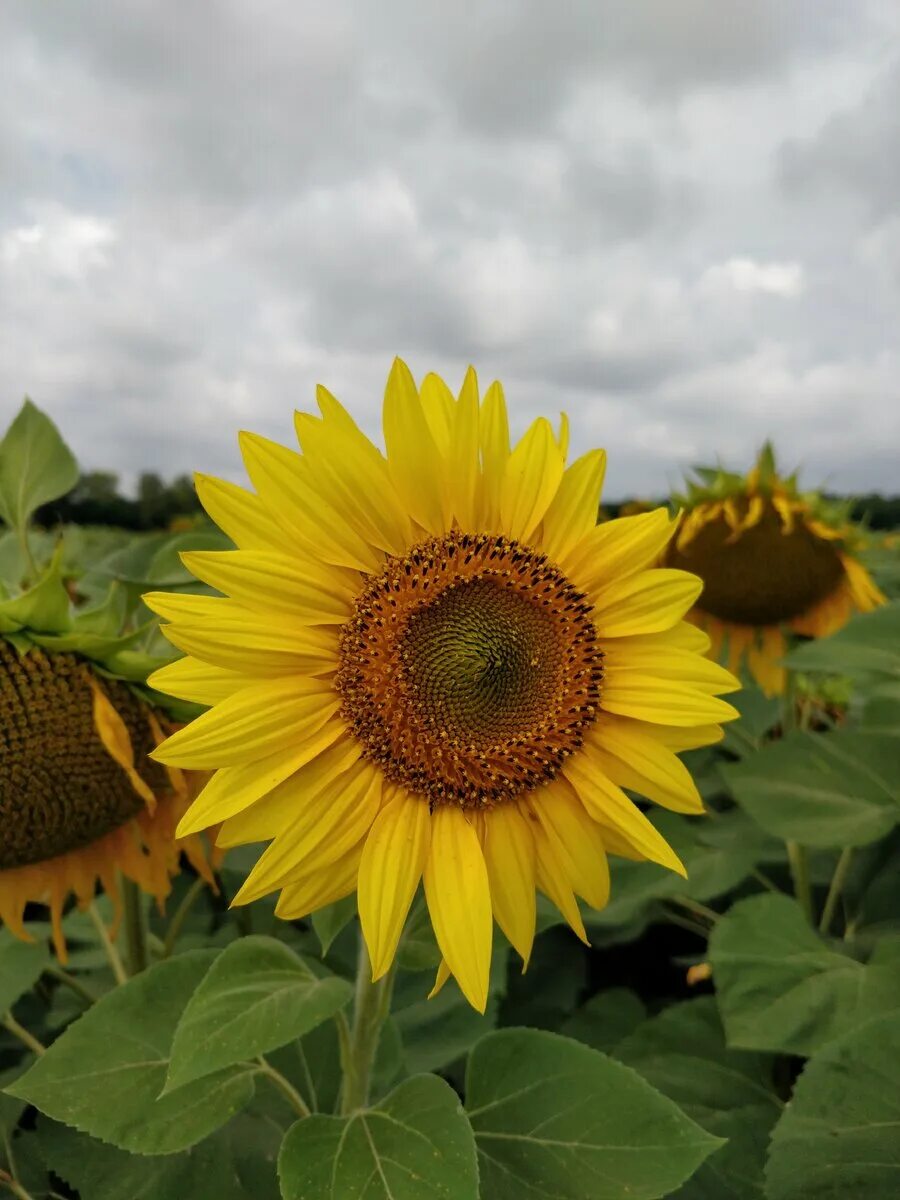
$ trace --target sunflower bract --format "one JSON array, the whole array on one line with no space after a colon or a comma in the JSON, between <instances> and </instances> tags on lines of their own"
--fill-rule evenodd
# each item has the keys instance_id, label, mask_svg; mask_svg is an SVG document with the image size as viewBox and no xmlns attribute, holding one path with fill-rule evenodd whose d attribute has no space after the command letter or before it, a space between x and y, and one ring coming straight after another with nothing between
<instances>
[{"instance_id":1,"label":"sunflower bract","mask_svg":"<svg viewBox=\"0 0 900 1200\"><path fill-rule=\"evenodd\" d=\"M647 858L683 872L678 858L623 787L680 812L702 812L702 801L676 752L716 740L736 711L718 696L738 686L729 674L702 656L708 642L683 622L702 585L688 573L654 566L676 526L659 510L595 526L606 456L594 450L567 467L565 441L543 417L511 444L502 388L493 383L482 400L471 368L457 397L433 374L417 386L406 365L397 360L388 379L384 407L385 455L368 440L333 396L320 389L320 415L297 414L298 453L249 434L240 439L254 491L203 479L203 502L238 548L185 557L188 566L224 594L219 598L150 594L145 601L169 622L164 631L189 656L156 673L152 686L213 707L153 752L161 763L219 768L180 824L182 834L222 822L218 844L269 843L236 899L239 904L280 889L279 915L296 918L355 891L375 977L387 971L420 881L443 958L438 985L451 973L476 1009L486 1005L493 918L526 961L534 935L536 889L543 891L583 937L577 897L598 908L609 896L608 852Z\"/></svg>"}]
</instances>

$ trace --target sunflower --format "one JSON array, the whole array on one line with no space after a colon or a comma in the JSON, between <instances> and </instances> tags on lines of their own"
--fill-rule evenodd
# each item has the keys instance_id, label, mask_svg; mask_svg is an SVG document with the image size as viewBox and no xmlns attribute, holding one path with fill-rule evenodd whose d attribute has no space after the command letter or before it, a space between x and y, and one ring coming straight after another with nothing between
<instances>
[{"instance_id":1,"label":"sunflower","mask_svg":"<svg viewBox=\"0 0 900 1200\"><path fill-rule=\"evenodd\" d=\"M433 374L418 389L407 367L397 360L388 379L383 412L386 457L367 439L332 394L318 389L320 415L296 414L300 454L252 433L241 434L242 455L255 492L201 475L196 482L203 506L239 548L182 555L188 569L224 596L150 594L145 602L168 622L163 631L186 656L152 675L153 687L213 707L152 752L158 762L216 772L179 825L182 835L222 822L218 845L269 842L235 899L242 904L279 889L278 915L296 919L355 891L374 979L388 971L420 879L443 960L437 983L451 973L475 1009L486 1005L493 917L526 964L535 932L535 888L551 899L580 938L587 940L576 896L601 909L609 894L608 851L685 872L677 856L623 787L682 813L701 812L700 796L676 752L715 741L735 710L717 696L738 686L730 674L701 655L709 639L680 618L696 602L702 583L683 571L651 568L675 529L665 510L596 526L605 453L591 450L566 469L566 422L559 434L541 417L511 449L503 391L495 382L480 401L475 373L469 370L458 398Z\"/></svg>"},{"instance_id":2,"label":"sunflower","mask_svg":"<svg viewBox=\"0 0 900 1200\"><path fill-rule=\"evenodd\" d=\"M680 530L664 556L665 566L692 571L704 581L703 593L688 618L711 636L713 658L727 650L729 668L737 673L743 661L767 695L778 694L784 690L785 672L780 662L787 650L785 631L812 638L827 636L844 626L854 612L868 612L886 600L859 559L861 536L842 507L829 506L817 493L799 494L795 477L779 477L772 448L767 443L746 478L720 470L699 469L700 482L689 481L688 495L676 497L686 511Z\"/></svg>"},{"instance_id":3,"label":"sunflower","mask_svg":"<svg viewBox=\"0 0 900 1200\"><path fill-rule=\"evenodd\" d=\"M140 688L140 656L128 653L136 635L117 636L117 595L96 609L73 615L57 555L38 584L28 592L0 603L0 919L18 938L30 939L24 920L26 903L35 902L49 905L55 949L62 962L67 957L61 918L70 895L83 907L94 898L98 882L119 909L119 872L162 902L183 850L201 876L214 883L203 840L174 841L177 823L205 779L154 762L147 756L176 726L164 709L151 703L149 690ZM128 682L115 676L117 664L128 669Z\"/></svg>"}]
</instances>

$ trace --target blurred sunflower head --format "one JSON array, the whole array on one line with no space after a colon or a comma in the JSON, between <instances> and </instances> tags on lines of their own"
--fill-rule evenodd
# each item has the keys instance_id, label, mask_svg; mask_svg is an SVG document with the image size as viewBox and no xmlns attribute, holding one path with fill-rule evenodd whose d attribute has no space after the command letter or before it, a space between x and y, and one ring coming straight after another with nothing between
<instances>
[{"instance_id":1,"label":"blurred sunflower head","mask_svg":"<svg viewBox=\"0 0 900 1200\"><path fill-rule=\"evenodd\" d=\"M738 686L730 674L702 656L709 639L680 618L696 601L702 583L684 571L652 568L675 528L665 510L596 525L606 455L592 450L566 468L566 434L541 417L511 446L503 392L495 382L482 399L471 369L457 397L433 374L419 387L399 360L388 379L383 412L385 455L369 441L333 396L319 389L319 415L296 414L299 453L253 434L240 435L244 460L255 491L201 476L197 488L207 511L239 548L183 555L188 568L222 597L152 594L144 600L169 622L163 631L187 656L151 676L153 687L213 707L153 752L157 762L216 772L179 825L185 835L222 821L218 844L269 842L236 899L243 903L279 889L278 915L297 918L355 891L375 978L388 970L420 879L443 960L438 983L452 973L475 1008L486 1007L493 917L527 963L534 935L536 887L553 901L579 936L586 937L576 897L599 909L610 893L607 853L655 861L683 874L679 859L623 787L680 812L701 812L700 796L676 752L715 741L735 710L717 696Z\"/></svg>"},{"instance_id":2,"label":"blurred sunflower head","mask_svg":"<svg viewBox=\"0 0 900 1200\"><path fill-rule=\"evenodd\" d=\"M784 688L784 669L779 665L786 652L785 631L808 637L825 637L843 626L854 612L869 612L885 599L859 558L860 534L847 517L846 509L828 505L819 495L798 493L795 477L779 477L772 449L767 443L746 478L720 470L700 469L698 482L689 482L688 495L677 497L685 512L680 531L663 558L667 566L691 571L703 580L704 588L689 618L711 636L713 657L727 650L729 668L737 673L743 662L766 693L779 694Z\"/></svg>"},{"instance_id":3,"label":"blurred sunflower head","mask_svg":"<svg viewBox=\"0 0 900 1200\"><path fill-rule=\"evenodd\" d=\"M98 882L119 908L119 872L161 901L167 894L183 851L208 882L214 882L202 839L175 840L176 823L198 791L203 778L152 762L148 753L177 727L164 710L150 702L149 690L140 688L139 655L128 656L135 635L118 636L110 627L116 620L115 597L91 612L73 615L57 555L40 582L25 594L0 602L0 919L17 937L29 938L23 915L29 901L49 905L56 953L66 959L61 917L70 895L84 906L94 897ZM115 673L128 662L128 683Z\"/></svg>"}]
</instances>

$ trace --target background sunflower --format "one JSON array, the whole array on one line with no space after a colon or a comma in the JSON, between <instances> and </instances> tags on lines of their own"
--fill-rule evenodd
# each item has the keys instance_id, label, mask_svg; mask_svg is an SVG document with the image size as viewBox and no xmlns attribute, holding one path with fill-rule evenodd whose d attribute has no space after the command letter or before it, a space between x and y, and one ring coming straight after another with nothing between
<instances>
[{"instance_id":1,"label":"background sunflower","mask_svg":"<svg viewBox=\"0 0 900 1200\"><path fill-rule=\"evenodd\" d=\"M725 652L730 671L738 672L743 662L768 695L783 691L785 675L781 662L787 650L786 632L812 638L824 637L843 627L854 612L869 612L886 600L860 559L866 537L847 517L847 505L827 504L817 492L799 493L795 475L784 478L778 475L772 445L765 444L747 477L711 468L698 469L699 481L689 481L687 493L673 497L684 513L679 533L664 553L664 564L693 572L704 581L703 591L688 618L710 635L712 656Z\"/></svg>"}]
</instances>

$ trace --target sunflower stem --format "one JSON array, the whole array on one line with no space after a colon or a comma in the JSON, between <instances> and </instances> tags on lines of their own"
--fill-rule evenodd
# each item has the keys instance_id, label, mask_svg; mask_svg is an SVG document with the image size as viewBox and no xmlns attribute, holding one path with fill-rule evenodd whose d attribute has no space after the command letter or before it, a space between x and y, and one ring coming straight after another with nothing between
<instances>
[{"instance_id":1,"label":"sunflower stem","mask_svg":"<svg viewBox=\"0 0 900 1200\"><path fill-rule=\"evenodd\" d=\"M854 853L854 847L845 847L841 853L837 863L832 877L819 924L820 933L827 934L832 923L837 905L844 887Z\"/></svg>"},{"instance_id":2,"label":"sunflower stem","mask_svg":"<svg viewBox=\"0 0 900 1200\"><path fill-rule=\"evenodd\" d=\"M0 1183L14 1196L21 1200L34 1200L32 1194L25 1189L15 1178L6 1171L0 1168Z\"/></svg>"},{"instance_id":3,"label":"sunflower stem","mask_svg":"<svg viewBox=\"0 0 900 1200\"><path fill-rule=\"evenodd\" d=\"M300 1119L311 1115L311 1111L303 1098L284 1075L273 1067L261 1054L257 1060L256 1071L266 1077L275 1088L283 1095Z\"/></svg>"},{"instance_id":4,"label":"sunflower stem","mask_svg":"<svg viewBox=\"0 0 900 1200\"><path fill-rule=\"evenodd\" d=\"M138 885L126 877L122 882L124 917L124 927L126 943L126 958L129 976L136 976L148 967L147 926L146 913L142 893Z\"/></svg>"},{"instance_id":5,"label":"sunflower stem","mask_svg":"<svg viewBox=\"0 0 900 1200\"><path fill-rule=\"evenodd\" d=\"M15 1019L11 1012L7 1012L4 1016L0 1017L0 1025L36 1055L41 1056L46 1052L46 1047L33 1035Z\"/></svg>"},{"instance_id":6,"label":"sunflower stem","mask_svg":"<svg viewBox=\"0 0 900 1200\"><path fill-rule=\"evenodd\" d=\"M198 876L191 885L173 915L166 932L163 953L164 958L171 956L186 919L194 905L205 889L206 885L204 880Z\"/></svg>"},{"instance_id":7,"label":"sunflower stem","mask_svg":"<svg viewBox=\"0 0 900 1200\"><path fill-rule=\"evenodd\" d=\"M88 906L87 911L97 933L117 983L121 985L128 981L128 976L117 948L112 940L110 934L99 913L93 901Z\"/></svg>"},{"instance_id":8,"label":"sunflower stem","mask_svg":"<svg viewBox=\"0 0 900 1200\"><path fill-rule=\"evenodd\" d=\"M393 969L377 981L372 981L372 970L365 941L360 930L353 1022L345 1058L341 1112L347 1116L368 1104L373 1067L383 1024L388 1014L394 974Z\"/></svg>"},{"instance_id":9,"label":"sunflower stem","mask_svg":"<svg viewBox=\"0 0 900 1200\"><path fill-rule=\"evenodd\" d=\"M91 1005L97 1002L98 998L83 982L54 963L52 963L44 968L44 973L70 989Z\"/></svg>"},{"instance_id":10,"label":"sunflower stem","mask_svg":"<svg viewBox=\"0 0 900 1200\"><path fill-rule=\"evenodd\" d=\"M786 846L794 887L795 896L810 923L814 925L814 917L807 851L806 847L795 841L787 841Z\"/></svg>"}]
</instances>

